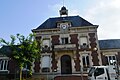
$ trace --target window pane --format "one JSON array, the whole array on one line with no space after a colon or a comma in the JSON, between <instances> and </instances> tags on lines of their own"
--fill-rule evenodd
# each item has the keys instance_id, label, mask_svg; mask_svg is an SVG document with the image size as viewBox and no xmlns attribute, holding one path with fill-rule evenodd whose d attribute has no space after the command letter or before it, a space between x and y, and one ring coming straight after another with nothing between
<instances>
[{"instance_id":1,"label":"window pane","mask_svg":"<svg viewBox=\"0 0 120 80\"><path fill-rule=\"evenodd\" d=\"M114 55L113 57L112 55L114 61L115 60L116 60Z\"/></svg>"},{"instance_id":2,"label":"window pane","mask_svg":"<svg viewBox=\"0 0 120 80\"><path fill-rule=\"evenodd\" d=\"M61 38L62 44L64 44L64 38Z\"/></svg>"},{"instance_id":3,"label":"window pane","mask_svg":"<svg viewBox=\"0 0 120 80\"><path fill-rule=\"evenodd\" d=\"M89 66L89 56L86 56L87 66Z\"/></svg>"},{"instance_id":4,"label":"window pane","mask_svg":"<svg viewBox=\"0 0 120 80\"><path fill-rule=\"evenodd\" d=\"M86 65L85 60L85 56L82 56L83 66L85 66Z\"/></svg>"},{"instance_id":5,"label":"window pane","mask_svg":"<svg viewBox=\"0 0 120 80\"><path fill-rule=\"evenodd\" d=\"M107 63L105 64L110 65L114 65L115 60L116 60L115 56L111 55L107 56L106 57L106 61Z\"/></svg>"},{"instance_id":6,"label":"window pane","mask_svg":"<svg viewBox=\"0 0 120 80\"><path fill-rule=\"evenodd\" d=\"M65 44L68 44L68 38L65 38Z\"/></svg>"},{"instance_id":7,"label":"window pane","mask_svg":"<svg viewBox=\"0 0 120 80\"><path fill-rule=\"evenodd\" d=\"M61 38L62 44L68 44L68 38Z\"/></svg>"},{"instance_id":8,"label":"window pane","mask_svg":"<svg viewBox=\"0 0 120 80\"><path fill-rule=\"evenodd\" d=\"M1 63L1 69L0 70L3 70L4 66L4 60L2 60Z\"/></svg>"},{"instance_id":9,"label":"window pane","mask_svg":"<svg viewBox=\"0 0 120 80\"><path fill-rule=\"evenodd\" d=\"M7 60L4 60L5 64L4 62L4 70L7 70Z\"/></svg>"},{"instance_id":10,"label":"window pane","mask_svg":"<svg viewBox=\"0 0 120 80\"><path fill-rule=\"evenodd\" d=\"M108 57L106 55L105 57L106 61L106 65L109 65Z\"/></svg>"}]
</instances>

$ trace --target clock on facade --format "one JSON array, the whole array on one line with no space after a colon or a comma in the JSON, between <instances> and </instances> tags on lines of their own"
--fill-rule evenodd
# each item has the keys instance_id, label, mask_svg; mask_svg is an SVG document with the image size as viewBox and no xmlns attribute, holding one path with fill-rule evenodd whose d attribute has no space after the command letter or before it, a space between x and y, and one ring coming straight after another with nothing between
<instances>
[{"instance_id":1,"label":"clock on facade","mask_svg":"<svg viewBox=\"0 0 120 80\"><path fill-rule=\"evenodd\" d=\"M65 25L64 23L62 26L61 24L62 29L66 29L67 27L66 23Z\"/></svg>"}]
</instances>

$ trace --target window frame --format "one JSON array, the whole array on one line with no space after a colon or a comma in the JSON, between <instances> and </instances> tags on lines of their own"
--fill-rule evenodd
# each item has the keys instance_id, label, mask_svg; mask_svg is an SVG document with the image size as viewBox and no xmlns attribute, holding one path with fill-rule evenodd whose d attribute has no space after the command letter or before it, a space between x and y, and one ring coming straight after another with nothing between
<instances>
[{"instance_id":1,"label":"window frame","mask_svg":"<svg viewBox=\"0 0 120 80\"><path fill-rule=\"evenodd\" d=\"M0 71L8 71L8 59L0 59Z\"/></svg>"},{"instance_id":2,"label":"window frame","mask_svg":"<svg viewBox=\"0 0 120 80\"><path fill-rule=\"evenodd\" d=\"M90 57L88 53L85 53L81 55L81 59L83 68L87 68L90 67ZM84 61L83 62L83 60L84 60Z\"/></svg>"},{"instance_id":3,"label":"window frame","mask_svg":"<svg viewBox=\"0 0 120 80\"><path fill-rule=\"evenodd\" d=\"M112 60L118 61L117 60L115 55L105 55L106 61L106 65L114 65L114 62L112 63L109 61ZM110 59L110 58L111 58L112 59Z\"/></svg>"},{"instance_id":4,"label":"window frame","mask_svg":"<svg viewBox=\"0 0 120 80\"><path fill-rule=\"evenodd\" d=\"M61 40L61 44L69 44L69 38L67 37L62 37Z\"/></svg>"}]
</instances>

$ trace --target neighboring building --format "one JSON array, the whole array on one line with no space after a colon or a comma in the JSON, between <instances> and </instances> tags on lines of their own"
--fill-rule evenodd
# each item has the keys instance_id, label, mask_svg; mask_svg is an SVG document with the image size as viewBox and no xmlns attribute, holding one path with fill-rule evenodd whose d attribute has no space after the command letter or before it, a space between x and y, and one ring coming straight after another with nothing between
<instances>
[{"instance_id":1,"label":"neighboring building","mask_svg":"<svg viewBox=\"0 0 120 80\"><path fill-rule=\"evenodd\" d=\"M49 80L53 79L58 80L67 80L65 79L74 80L72 79L81 80L87 80L87 73L88 69L92 66L103 65L114 65L109 61L118 61L116 62L120 63L120 58L119 60L120 54L120 40L98 40L97 31L98 25L94 25L86 20L79 16L68 16L68 10L63 6L60 11L60 17L50 18L45 21L45 22L35 29L31 30L34 32L32 33L36 33L36 38L38 41L42 41L42 45L41 47L42 51L41 53L41 57L40 61L35 61L33 64L33 78L40 80ZM3 71L7 71L6 76L10 75L13 70L16 70L14 62L11 62L11 59L8 57L4 58L3 56L0 56L0 73L1 75L3 68L2 69L1 66L3 67L3 63L6 64L5 70ZM17 71L13 72L11 76L14 76L16 72ZM12 67L12 71L11 70Z\"/></svg>"},{"instance_id":2,"label":"neighboring building","mask_svg":"<svg viewBox=\"0 0 120 80\"><path fill-rule=\"evenodd\" d=\"M117 61L117 64L120 65L120 39L112 39L110 40L99 40L100 49L102 61L102 65L113 65L111 61Z\"/></svg>"},{"instance_id":3,"label":"neighboring building","mask_svg":"<svg viewBox=\"0 0 120 80\"><path fill-rule=\"evenodd\" d=\"M15 78L15 75L17 78L18 74L17 76L16 73L18 69L17 64L16 66L15 61L13 61L10 57L11 53L9 47L5 46L1 48L0 51L0 80L8 80L8 78L11 79ZM8 54L3 54L6 53ZM7 52L4 52L5 51Z\"/></svg>"},{"instance_id":4,"label":"neighboring building","mask_svg":"<svg viewBox=\"0 0 120 80\"><path fill-rule=\"evenodd\" d=\"M2 46L4 47L0 48L0 80L14 80L12 79L17 80L19 77L19 68L15 61L12 59L12 53L9 46ZM23 77L25 78L29 76L28 73L28 68L30 68L25 66L22 71L23 73Z\"/></svg>"}]
</instances>

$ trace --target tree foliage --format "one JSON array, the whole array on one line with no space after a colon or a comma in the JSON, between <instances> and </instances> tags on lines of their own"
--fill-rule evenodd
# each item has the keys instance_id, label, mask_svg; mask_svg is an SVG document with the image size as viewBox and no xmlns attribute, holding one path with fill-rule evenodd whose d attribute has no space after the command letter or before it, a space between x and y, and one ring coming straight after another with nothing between
<instances>
[{"instance_id":1,"label":"tree foliage","mask_svg":"<svg viewBox=\"0 0 120 80\"><path fill-rule=\"evenodd\" d=\"M29 72L31 76L32 74L32 63L33 63L35 59L40 58L40 49L39 45L41 45L37 43L40 43L36 41L35 36L34 34L28 34L30 35L26 37L22 35L18 34L15 36L12 35L10 36L11 40L10 42L5 41L4 39L0 39L0 43L4 46L4 45L9 46L12 52L11 58L16 61L20 69L20 78L22 78L22 67L23 69L24 65L28 65L29 64L30 68Z\"/></svg>"}]
</instances>

